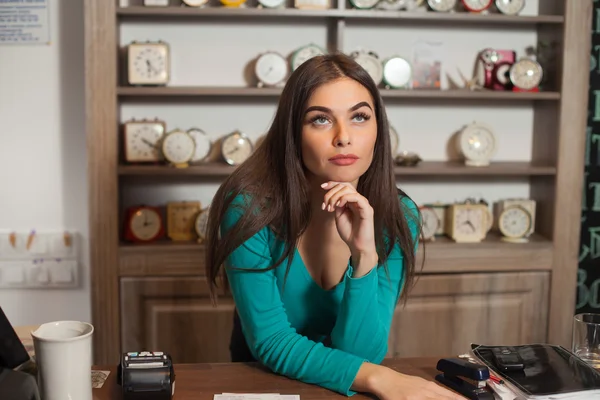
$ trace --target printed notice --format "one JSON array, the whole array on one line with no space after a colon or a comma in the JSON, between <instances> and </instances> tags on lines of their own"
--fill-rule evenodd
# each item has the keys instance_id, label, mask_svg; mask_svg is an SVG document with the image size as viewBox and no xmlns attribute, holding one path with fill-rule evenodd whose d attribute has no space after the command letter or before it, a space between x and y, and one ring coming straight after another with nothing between
<instances>
[{"instance_id":1,"label":"printed notice","mask_svg":"<svg viewBox=\"0 0 600 400\"><path fill-rule=\"evenodd\" d=\"M50 40L48 10L50 0L0 0L0 45L15 44L49 44Z\"/></svg>"}]
</instances>

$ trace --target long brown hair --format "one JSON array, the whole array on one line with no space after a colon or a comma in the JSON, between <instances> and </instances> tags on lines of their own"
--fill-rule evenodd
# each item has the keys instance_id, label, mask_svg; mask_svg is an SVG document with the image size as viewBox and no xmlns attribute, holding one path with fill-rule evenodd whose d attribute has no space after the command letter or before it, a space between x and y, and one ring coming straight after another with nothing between
<instances>
[{"instance_id":1,"label":"long brown hair","mask_svg":"<svg viewBox=\"0 0 600 400\"><path fill-rule=\"evenodd\" d=\"M394 245L398 242L403 254L405 279L402 294L404 300L415 276L416 246L408 224L408 219L414 218L420 237L420 216L412 215L400 204L399 197L408 196L396 187L387 116L379 91L368 73L351 58L341 53L312 57L291 74L282 92L273 122L262 143L248 159L231 173L219 188L211 203L208 221L206 244L206 273L213 303L216 299L217 278L221 276L224 288L228 288L227 276L221 268L229 254L245 241L268 225L285 244L282 256L266 269L251 269L257 273L278 267L287 257L286 277L300 236L306 228L311 218L309 189L301 154L302 123L306 106L311 95L321 85L344 77L354 79L369 91L373 99L377 125L377 135L372 163L358 181L357 191L367 198L374 210L375 237L380 264L384 264ZM232 200L239 194L248 195L244 207L253 212L245 212L233 227L220 237L220 224Z\"/></svg>"}]
</instances>

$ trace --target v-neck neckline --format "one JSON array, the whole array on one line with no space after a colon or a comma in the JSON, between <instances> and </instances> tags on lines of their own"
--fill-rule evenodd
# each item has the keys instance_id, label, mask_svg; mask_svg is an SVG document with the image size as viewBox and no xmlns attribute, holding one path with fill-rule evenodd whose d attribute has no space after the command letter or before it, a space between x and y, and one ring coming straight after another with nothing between
<instances>
[{"instance_id":1,"label":"v-neck neckline","mask_svg":"<svg viewBox=\"0 0 600 400\"><path fill-rule=\"evenodd\" d=\"M335 285L331 289L326 289L321 286L315 281L313 277L308 270L304 261L299 251L298 247L294 247L294 256L299 260L302 265L302 272L306 279L313 285L318 288L321 292L326 293L333 293L339 290L339 288L344 286L346 274L345 272L341 280Z\"/></svg>"}]
</instances>

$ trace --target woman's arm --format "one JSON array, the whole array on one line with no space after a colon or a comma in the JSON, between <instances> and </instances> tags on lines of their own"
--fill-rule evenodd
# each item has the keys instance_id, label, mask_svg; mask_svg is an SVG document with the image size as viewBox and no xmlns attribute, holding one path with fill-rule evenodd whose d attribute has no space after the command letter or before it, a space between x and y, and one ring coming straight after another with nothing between
<instances>
[{"instance_id":1,"label":"woman's arm","mask_svg":"<svg viewBox=\"0 0 600 400\"><path fill-rule=\"evenodd\" d=\"M373 363L380 363L387 354L389 333L394 313L404 280L403 256L400 248L397 244L393 249L387 261L388 275L383 267L372 268L368 273L357 278L352 276L352 268L347 272L345 291L336 323L331 333L332 347L354 354ZM418 245L418 227L416 223L416 218L408 218L410 228L414 241ZM416 204L406 198L401 201L415 217L419 214Z\"/></svg>"}]
</instances>

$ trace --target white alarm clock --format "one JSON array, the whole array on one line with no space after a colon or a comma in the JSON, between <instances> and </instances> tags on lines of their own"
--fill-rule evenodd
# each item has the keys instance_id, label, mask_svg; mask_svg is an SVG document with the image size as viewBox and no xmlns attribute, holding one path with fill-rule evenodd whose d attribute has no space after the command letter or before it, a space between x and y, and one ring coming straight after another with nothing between
<instances>
[{"instance_id":1,"label":"white alarm clock","mask_svg":"<svg viewBox=\"0 0 600 400\"><path fill-rule=\"evenodd\" d=\"M432 10L438 12L449 12L455 9L457 2L457 0L427 0L427 3Z\"/></svg>"},{"instance_id":2,"label":"white alarm clock","mask_svg":"<svg viewBox=\"0 0 600 400\"><path fill-rule=\"evenodd\" d=\"M350 2L354 8L359 9L369 9L373 8L377 4L379 0L350 0Z\"/></svg>"},{"instance_id":3,"label":"white alarm clock","mask_svg":"<svg viewBox=\"0 0 600 400\"><path fill-rule=\"evenodd\" d=\"M515 88L525 91L533 90L538 88L543 78L543 70L540 64L535 60L531 58L522 58L510 67L509 76L511 82Z\"/></svg>"},{"instance_id":4,"label":"white alarm clock","mask_svg":"<svg viewBox=\"0 0 600 400\"><path fill-rule=\"evenodd\" d=\"M377 86L381 83L383 78L383 66L376 53L372 52L367 52L362 50L351 53L351 57L368 73Z\"/></svg>"},{"instance_id":5,"label":"white alarm clock","mask_svg":"<svg viewBox=\"0 0 600 400\"><path fill-rule=\"evenodd\" d=\"M253 146L251 140L244 134L238 131L234 131L226 136L223 140L221 146L221 151L223 159L230 165L235 166L242 164L253 152Z\"/></svg>"},{"instance_id":6,"label":"white alarm clock","mask_svg":"<svg viewBox=\"0 0 600 400\"><path fill-rule=\"evenodd\" d=\"M291 60L291 65L293 72L301 65L306 61L316 56L326 54L325 50L315 44L311 43L297 49L293 54Z\"/></svg>"},{"instance_id":7,"label":"white alarm clock","mask_svg":"<svg viewBox=\"0 0 600 400\"><path fill-rule=\"evenodd\" d=\"M512 242L528 242L528 234L531 229L533 220L529 211L523 207L517 205L513 205L504 209L500 214L498 220L498 227L503 236L502 240Z\"/></svg>"},{"instance_id":8,"label":"white alarm clock","mask_svg":"<svg viewBox=\"0 0 600 400\"><path fill-rule=\"evenodd\" d=\"M159 144L166 130L166 125L164 121L154 120L143 120L139 121L131 120L124 123L124 145L125 161L132 163L159 162L161 157Z\"/></svg>"},{"instance_id":9,"label":"white alarm clock","mask_svg":"<svg viewBox=\"0 0 600 400\"><path fill-rule=\"evenodd\" d=\"M203 7L207 5L208 4L208 0L182 0L183 3L188 6L193 7Z\"/></svg>"},{"instance_id":10,"label":"white alarm clock","mask_svg":"<svg viewBox=\"0 0 600 400\"><path fill-rule=\"evenodd\" d=\"M396 129L388 122L390 139L392 157L396 156L398 152L400 140L399 135Z\"/></svg>"},{"instance_id":11,"label":"white alarm clock","mask_svg":"<svg viewBox=\"0 0 600 400\"><path fill-rule=\"evenodd\" d=\"M195 151L195 143L193 137L185 131L176 129L166 134L162 144L162 152L166 160L168 161L176 167L181 168L189 167L189 163L194 155Z\"/></svg>"},{"instance_id":12,"label":"white alarm clock","mask_svg":"<svg viewBox=\"0 0 600 400\"><path fill-rule=\"evenodd\" d=\"M284 7L285 3L285 0L258 0L259 4L258 3L258 8L264 7L265 8L280 8Z\"/></svg>"},{"instance_id":13,"label":"white alarm clock","mask_svg":"<svg viewBox=\"0 0 600 400\"><path fill-rule=\"evenodd\" d=\"M412 75L412 68L410 63L405 59L399 56L395 56L384 61L383 68L383 81L386 87L395 89L408 88Z\"/></svg>"},{"instance_id":14,"label":"white alarm clock","mask_svg":"<svg viewBox=\"0 0 600 400\"><path fill-rule=\"evenodd\" d=\"M189 162L194 163L198 163L206 160L211 151L212 147L212 143L209 137L205 132L198 128L190 128L187 132L194 140L195 146L195 150L193 155Z\"/></svg>"},{"instance_id":15,"label":"white alarm clock","mask_svg":"<svg viewBox=\"0 0 600 400\"><path fill-rule=\"evenodd\" d=\"M522 11L525 6L525 0L496 0L495 3L496 8L503 14L508 15L518 15Z\"/></svg>"},{"instance_id":16,"label":"white alarm clock","mask_svg":"<svg viewBox=\"0 0 600 400\"><path fill-rule=\"evenodd\" d=\"M195 231L198 236L198 243L203 243L206 238L207 227L209 214L209 206L199 212L195 220Z\"/></svg>"},{"instance_id":17,"label":"white alarm clock","mask_svg":"<svg viewBox=\"0 0 600 400\"><path fill-rule=\"evenodd\" d=\"M280 54L271 50L260 55L257 60L255 66L255 75L258 80L258 87L269 86L277 86L283 84L288 74L288 64L286 59Z\"/></svg>"},{"instance_id":18,"label":"white alarm clock","mask_svg":"<svg viewBox=\"0 0 600 400\"><path fill-rule=\"evenodd\" d=\"M476 13L480 13L485 11L489 9L493 3L493 0L462 0L462 3L465 9L471 12Z\"/></svg>"},{"instance_id":19,"label":"white alarm clock","mask_svg":"<svg viewBox=\"0 0 600 400\"><path fill-rule=\"evenodd\" d=\"M492 157L496 154L496 139L493 130L486 125L478 122L473 122L462 129L458 136L458 149L462 154L465 159L465 165L470 166L488 166Z\"/></svg>"},{"instance_id":20,"label":"white alarm clock","mask_svg":"<svg viewBox=\"0 0 600 400\"><path fill-rule=\"evenodd\" d=\"M132 42L127 46L128 62L128 83L131 85L166 85L169 81L170 75L169 46L160 40L159 42Z\"/></svg>"},{"instance_id":21,"label":"white alarm clock","mask_svg":"<svg viewBox=\"0 0 600 400\"><path fill-rule=\"evenodd\" d=\"M422 221L422 240L434 240L435 235L439 228L440 222L437 214L434 209L426 206L419 207L421 213Z\"/></svg>"}]
</instances>

